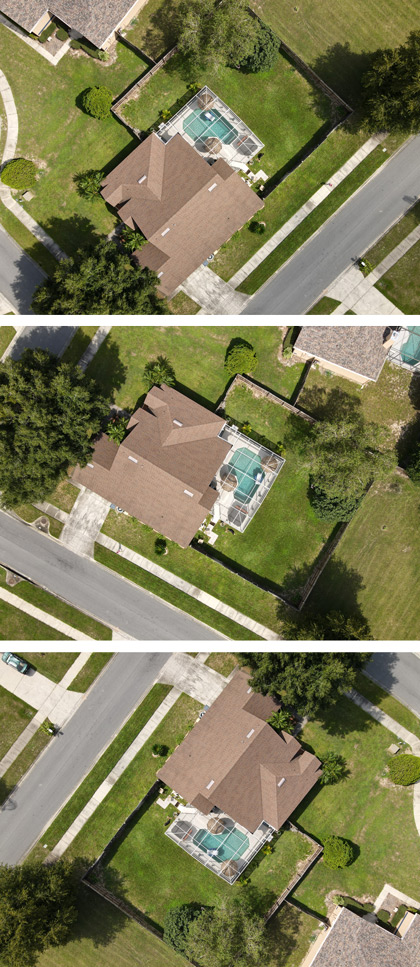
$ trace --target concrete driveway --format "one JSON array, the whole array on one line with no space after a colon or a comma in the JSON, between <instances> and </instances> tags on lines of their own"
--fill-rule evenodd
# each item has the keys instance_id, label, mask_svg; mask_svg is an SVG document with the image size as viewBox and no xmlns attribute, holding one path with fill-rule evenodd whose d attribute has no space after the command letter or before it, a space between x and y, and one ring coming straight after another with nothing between
<instances>
[{"instance_id":1,"label":"concrete driveway","mask_svg":"<svg viewBox=\"0 0 420 967\"><path fill-rule=\"evenodd\" d=\"M34 669L30 669L28 673L22 674L12 667L0 660L0 685L20 699L38 711L48 701L47 708L56 706L59 701L61 709L64 698L63 713L70 713L77 704L80 698L80 693L74 691L68 692L66 688L54 682Z\"/></svg>"},{"instance_id":2,"label":"concrete driveway","mask_svg":"<svg viewBox=\"0 0 420 967\"><path fill-rule=\"evenodd\" d=\"M9 354L14 360L19 359L25 349L29 348L33 349L37 348L49 350L52 353L60 357L64 352L70 342L78 327L76 326L51 325L28 326L23 326L19 328L14 338L7 348L2 358L5 359Z\"/></svg>"}]
</instances>

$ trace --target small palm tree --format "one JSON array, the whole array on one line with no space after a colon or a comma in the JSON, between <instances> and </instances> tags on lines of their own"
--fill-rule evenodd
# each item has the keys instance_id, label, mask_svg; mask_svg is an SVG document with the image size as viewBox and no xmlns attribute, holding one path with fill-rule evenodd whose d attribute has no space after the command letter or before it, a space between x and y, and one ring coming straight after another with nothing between
<instances>
[{"instance_id":1,"label":"small palm tree","mask_svg":"<svg viewBox=\"0 0 420 967\"><path fill-rule=\"evenodd\" d=\"M344 758L340 754L333 752L329 752L321 759L322 767L322 775L320 779L321 785L334 784L338 782L346 776L346 763Z\"/></svg>"},{"instance_id":2,"label":"small palm tree","mask_svg":"<svg viewBox=\"0 0 420 967\"><path fill-rule=\"evenodd\" d=\"M134 251L139 250L143 247L147 240L140 230L136 229L125 228L121 235L121 238L125 248L129 253L133 253Z\"/></svg>"},{"instance_id":3,"label":"small palm tree","mask_svg":"<svg viewBox=\"0 0 420 967\"><path fill-rule=\"evenodd\" d=\"M284 731L290 733L293 731L294 723L294 719L290 712L289 712L284 708L282 708L272 714L268 721L268 722L277 732Z\"/></svg>"},{"instance_id":4,"label":"small palm tree","mask_svg":"<svg viewBox=\"0 0 420 967\"><path fill-rule=\"evenodd\" d=\"M143 377L144 385L148 391L154 386L161 386L163 383L169 386L175 386L175 372L167 357L163 355L159 355L156 359L148 362L145 367Z\"/></svg>"},{"instance_id":5,"label":"small palm tree","mask_svg":"<svg viewBox=\"0 0 420 967\"><path fill-rule=\"evenodd\" d=\"M91 200L99 194L101 188L101 184L104 178L104 172L92 169L75 175L74 180L79 194Z\"/></svg>"}]
</instances>

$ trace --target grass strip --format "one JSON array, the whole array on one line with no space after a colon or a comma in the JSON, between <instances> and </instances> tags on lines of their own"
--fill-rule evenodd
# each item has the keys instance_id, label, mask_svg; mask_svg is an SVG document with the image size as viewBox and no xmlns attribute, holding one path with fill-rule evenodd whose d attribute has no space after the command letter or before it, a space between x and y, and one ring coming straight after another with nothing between
<instances>
[{"instance_id":1,"label":"grass strip","mask_svg":"<svg viewBox=\"0 0 420 967\"><path fill-rule=\"evenodd\" d=\"M324 296L307 311L306 315L321 315L330 314L340 305L339 301L326 296Z\"/></svg>"},{"instance_id":2,"label":"grass strip","mask_svg":"<svg viewBox=\"0 0 420 967\"><path fill-rule=\"evenodd\" d=\"M78 364L82 356L89 345L98 328L97 326L79 326L72 339L61 357L61 362L71 363L75 365Z\"/></svg>"},{"instance_id":3,"label":"grass strip","mask_svg":"<svg viewBox=\"0 0 420 967\"><path fill-rule=\"evenodd\" d=\"M59 538L63 527L63 523L48 515L40 511L31 504L22 504L13 508L14 511L20 518L28 523L32 523L40 517L46 517L49 522L49 529L50 535L58 539Z\"/></svg>"},{"instance_id":4,"label":"grass strip","mask_svg":"<svg viewBox=\"0 0 420 967\"><path fill-rule=\"evenodd\" d=\"M322 226L327 219L337 211L372 174L380 168L389 157L389 152L384 154L382 146L377 146L357 167L353 172L344 179L322 203L281 243L270 254L238 287L238 290L249 295L253 294Z\"/></svg>"},{"instance_id":5,"label":"grass strip","mask_svg":"<svg viewBox=\"0 0 420 967\"><path fill-rule=\"evenodd\" d=\"M47 591L30 582L22 581L14 587L9 587L6 583L5 569L0 568L0 585L18 597L39 608L48 614L66 623L75 629L84 633L95 640L112 640L112 631L90 616L86 615Z\"/></svg>"},{"instance_id":6,"label":"grass strip","mask_svg":"<svg viewBox=\"0 0 420 967\"><path fill-rule=\"evenodd\" d=\"M104 653L96 652L91 655L86 663L69 687L68 690L72 691L85 692L91 685L112 657L112 653Z\"/></svg>"},{"instance_id":7,"label":"grass strip","mask_svg":"<svg viewBox=\"0 0 420 967\"><path fill-rule=\"evenodd\" d=\"M32 765L51 739L52 737L38 728L25 747L12 764L0 780L0 802L3 803L20 780Z\"/></svg>"},{"instance_id":8,"label":"grass strip","mask_svg":"<svg viewBox=\"0 0 420 967\"><path fill-rule=\"evenodd\" d=\"M393 250L396 247L420 224L420 202L417 202L373 247L363 255L373 268L380 264Z\"/></svg>"},{"instance_id":9,"label":"grass strip","mask_svg":"<svg viewBox=\"0 0 420 967\"><path fill-rule=\"evenodd\" d=\"M132 563L116 555L112 552L95 543L95 560L109 568L119 573L136 584L162 598L179 609L219 631L227 637L236 640L261 640L257 635L197 601L188 595Z\"/></svg>"},{"instance_id":10,"label":"grass strip","mask_svg":"<svg viewBox=\"0 0 420 967\"><path fill-rule=\"evenodd\" d=\"M213 652L206 660L205 665L215 670L225 677L228 677L238 663L238 659L236 654L224 652L222 653Z\"/></svg>"},{"instance_id":11,"label":"grass strip","mask_svg":"<svg viewBox=\"0 0 420 967\"><path fill-rule=\"evenodd\" d=\"M365 674L358 672L355 686L356 690L372 703L413 734L420 738L420 721L418 717L389 693L373 681Z\"/></svg>"},{"instance_id":12,"label":"grass strip","mask_svg":"<svg viewBox=\"0 0 420 967\"><path fill-rule=\"evenodd\" d=\"M52 628L46 623L34 618L30 615L17 609L12 605L0 599L0 641L11 642L32 641L67 641L72 640L68 637Z\"/></svg>"},{"instance_id":13,"label":"grass strip","mask_svg":"<svg viewBox=\"0 0 420 967\"><path fill-rule=\"evenodd\" d=\"M172 686L159 683L153 686L147 695L83 781L42 837L42 844L47 844L50 850L55 846L114 767L170 691ZM30 855L32 860L46 856L42 845L38 843Z\"/></svg>"},{"instance_id":14,"label":"grass strip","mask_svg":"<svg viewBox=\"0 0 420 967\"><path fill-rule=\"evenodd\" d=\"M22 732L28 725L36 713L36 710L6 689L0 686L0 759L3 758Z\"/></svg>"},{"instance_id":15,"label":"grass strip","mask_svg":"<svg viewBox=\"0 0 420 967\"><path fill-rule=\"evenodd\" d=\"M2 325L0 329L0 357L2 356L6 349L9 344L12 340L16 334L15 328L11 326L6 326Z\"/></svg>"},{"instance_id":16,"label":"grass strip","mask_svg":"<svg viewBox=\"0 0 420 967\"><path fill-rule=\"evenodd\" d=\"M47 275L52 275L57 266L57 261L44 245L34 237L30 231L7 209L2 205L0 205L0 222L6 231L23 250L29 256L42 268Z\"/></svg>"}]
</instances>

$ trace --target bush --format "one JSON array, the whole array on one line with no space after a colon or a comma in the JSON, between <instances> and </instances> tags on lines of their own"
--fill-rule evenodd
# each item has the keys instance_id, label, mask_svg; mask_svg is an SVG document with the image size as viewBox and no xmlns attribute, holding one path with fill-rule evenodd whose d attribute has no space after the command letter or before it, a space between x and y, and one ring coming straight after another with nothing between
<instances>
[{"instance_id":1,"label":"bush","mask_svg":"<svg viewBox=\"0 0 420 967\"><path fill-rule=\"evenodd\" d=\"M153 745L152 750L153 754L162 757L167 755L169 751L169 747L168 746L164 744L157 743Z\"/></svg>"},{"instance_id":2,"label":"bush","mask_svg":"<svg viewBox=\"0 0 420 967\"><path fill-rule=\"evenodd\" d=\"M324 843L324 862L327 867L334 870L349 866L354 861L354 850L352 845L349 841L337 836L329 836Z\"/></svg>"},{"instance_id":3,"label":"bush","mask_svg":"<svg viewBox=\"0 0 420 967\"><path fill-rule=\"evenodd\" d=\"M166 540L162 537L157 537L155 541L154 547L155 553L159 556L163 555L165 553L167 545L166 544Z\"/></svg>"},{"instance_id":4,"label":"bush","mask_svg":"<svg viewBox=\"0 0 420 967\"><path fill-rule=\"evenodd\" d=\"M1 181L6 185L12 188L23 190L32 187L35 183L37 170L36 165L31 161L23 158L19 158L14 160L7 162L1 173Z\"/></svg>"},{"instance_id":5,"label":"bush","mask_svg":"<svg viewBox=\"0 0 420 967\"><path fill-rule=\"evenodd\" d=\"M200 915L202 909L196 902L175 907L169 910L164 920L164 939L166 943L182 954L185 952L188 936L188 932L190 925L196 917Z\"/></svg>"},{"instance_id":6,"label":"bush","mask_svg":"<svg viewBox=\"0 0 420 967\"><path fill-rule=\"evenodd\" d=\"M279 55L280 42L268 27L260 23L256 32L254 49L240 64L241 69L248 73L254 73L270 70L275 64Z\"/></svg>"},{"instance_id":7,"label":"bush","mask_svg":"<svg viewBox=\"0 0 420 967\"><path fill-rule=\"evenodd\" d=\"M119 445L121 444L124 439L126 433L128 420L120 416L114 418L110 421L106 430L107 436L114 442Z\"/></svg>"},{"instance_id":8,"label":"bush","mask_svg":"<svg viewBox=\"0 0 420 967\"><path fill-rule=\"evenodd\" d=\"M96 119L106 119L109 115L113 98L112 92L104 86L98 86L87 89L82 96L82 106L85 112Z\"/></svg>"},{"instance_id":9,"label":"bush","mask_svg":"<svg viewBox=\"0 0 420 967\"><path fill-rule=\"evenodd\" d=\"M68 39L69 35L67 30L63 27L59 27L56 32L56 36L59 40L64 42Z\"/></svg>"},{"instance_id":10,"label":"bush","mask_svg":"<svg viewBox=\"0 0 420 967\"><path fill-rule=\"evenodd\" d=\"M56 24L52 21L45 29L37 38L40 43L44 44L48 39L54 32L56 28Z\"/></svg>"},{"instance_id":11,"label":"bush","mask_svg":"<svg viewBox=\"0 0 420 967\"><path fill-rule=\"evenodd\" d=\"M266 226L264 222L256 221L252 221L249 226L249 230L254 233L257 234L262 234L266 231Z\"/></svg>"},{"instance_id":12,"label":"bush","mask_svg":"<svg viewBox=\"0 0 420 967\"><path fill-rule=\"evenodd\" d=\"M416 444L411 455L406 469L409 476L416 484L420 484L420 439Z\"/></svg>"},{"instance_id":13,"label":"bush","mask_svg":"<svg viewBox=\"0 0 420 967\"><path fill-rule=\"evenodd\" d=\"M335 752L329 752L321 759L322 767L322 775L320 781L321 785L335 784L345 777L346 769L346 763L343 757L339 754Z\"/></svg>"},{"instance_id":14,"label":"bush","mask_svg":"<svg viewBox=\"0 0 420 967\"><path fill-rule=\"evenodd\" d=\"M420 757L409 754L399 754L389 762L389 773L392 780L395 784L402 785L410 785L416 782L420 779Z\"/></svg>"},{"instance_id":15,"label":"bush","mask_svg":"<svg viewBox=\"0 0 420 967\"><path fill-rule=\"evenodd\" d=\"M331 496L319 489L311 476L309 494L310 502L317 516L321 519L329 521L345 522L350 520L360 505L362 497L347 496L343 494L340 496Z\"/></svg>"},{"instance_id":16,"label":"bush","mask_svg":"<svg viewBox=\"0 0 420 967\"><path fill-rule=\"evenodd\" d=\"M235 338L230 344L227 350L224 363L225 369L230 376L234 376L238 374L246 374L251 372L257 367L257 357L253 346L245 340L241 338Z\"/></svg>"},{"instance_id":17,"label":"bush","mask_svg":"<svg viewBox=\"0 0 420 967\"><path fill-rule=\"evenodd\" d=\"M109 52L105 50L98 50L96 54L91 55L95 57L99 60L103 62L107 62L109 59Z\"/></svg>"},{"instance_id":18,"label":"bush","mask_svg":"<svg viewBox=\"0 0 420 967\"><path fill-rule=\"evenodd\" d=\"M81 49L81 45L82 46L80 41L75 39L72 39L70 43L70 48L74 50L78 50Z\"/></svg>"}]
</instances>

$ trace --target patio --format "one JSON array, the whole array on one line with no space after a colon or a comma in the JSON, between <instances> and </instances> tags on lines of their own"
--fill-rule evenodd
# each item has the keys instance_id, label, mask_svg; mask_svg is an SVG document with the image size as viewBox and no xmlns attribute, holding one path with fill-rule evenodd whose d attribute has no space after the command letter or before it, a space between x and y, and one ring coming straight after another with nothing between
<instances>
[{"instance_id":1,"label":"patio","mask_svg":"<svg viewBox=\"0 0 420 967\"><path fill-rule=\"evenodd\" d=\"M226 161L232 168L247 172L247 165L257 153L263 149L264 145L244 122L209 88L205 86L167 122L160 124L157 131L159 137L165 144L178 133L202 155L210 164L220 158Z\"/></svg>"},{"instance_id":2,"label":"patio","mask_svg":"<svg viewBox=\"0 0 420 967\"><path fill-rule=\"evenodd\" d=\"M192 806L179 804L180 814L164 833L191 856L204 866L210 869L229 884L233 884L238 878L264 844L271 840L275 830L263 821L253 834L245 829L220 810L214 808L207 817Z\"/></svg>"},{"instance_id":3,"label":"patio","mask_svg":"<svg viewBox=\"0 0 420 967\"><path fill-rule=\"evenodd\" d=\"M225 462L219 470L212 484L218 490L218 497L213 508L212 521L221 521L242 532L244 531L261 505L272 486L285 462L284 458L257 443L239 431L235 425L230 426L226 424L221 432L220 437L230 443L231 447Z\"/></svg>"}]
</instances>

